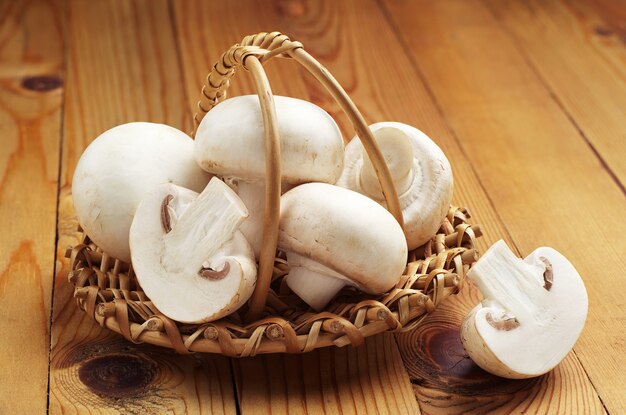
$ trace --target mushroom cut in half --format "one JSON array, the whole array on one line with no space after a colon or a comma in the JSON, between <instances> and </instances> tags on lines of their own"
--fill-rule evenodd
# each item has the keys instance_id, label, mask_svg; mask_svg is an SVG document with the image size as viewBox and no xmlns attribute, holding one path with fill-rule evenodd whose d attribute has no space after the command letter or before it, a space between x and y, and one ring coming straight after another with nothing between
<instances>
[{"instance_id":1,"label":"mushroom cut in half","mask_svg":"<svg viewBox=\"0 0 626 415\"><path fill-rule=\"evenodd\" d=\"M80 157L73 176L72 187L72 197L78 220L87 235L105 252L113 257L126 262L130 262L129 230L136 210L141 200L151 188L163 183L173 183L195 191L201 191L212 177L194 163L194 149L193 140L186 134L168 125L142 122L134 122L117 126L103 133L88 146Z\"/></svg>"},{"instance_id":2,"label":"mushroom cut in half","mask_svg":"<svg viewBox=\"0 0 626 415\"><path fill-rule=\"evenodd\" d=\"M197 163L206 171L222 176L231 183L249 210L250 216L242 225L241 230L251 243L257 256L261 252L263 221L265 202L265 127L258 95L246 95L227 99L210 110L202 120L195 135L195 155ZM339 129L332 117L321 108L307 101L283 96L274 96L281 152L281 189L285 191L296 185L309 182L335 183L341 174L344 156L344 143Z\"/></svg>"},{"instance_id":3,"label":"mushroom cut in half","mask_svg":"<svg viewBox=\"0 0 626 415\"><path fill-rule=\"evenodd\" d=\"M379 204L361 194L337 186L321 183L311 183L298 186L281 196L281 211L279 233L279 248L286 252L289 269L285 282L296 294L314 309L321 310L345 286L349 285L371 294L379 294L390 290L400 279L406 266L407 256L407 246L402 229L393 216Z\"/></svg>"},{"instance_id":4,"label":"mushroom cut in half","mask_svg":"<svg viewBox=\"0 0 626 415\"><path fill-rule=\"evenodd\" d=\"M130 230L130 242L132 262L139 284L156 307L166 316L183 323L198 323L216 320L233 312L245 303L252 294L256 280L256 265L251 247L248 242L238 229L247 216L246 207L232 190L218 178L213 178L201 194L172 184L164 184L149 192L139 205Z\"/></svg>"},{"instance_id":5,"label":"mushroom cut in half","mask_svg":"<svg viewBox=\"0 0 626 415\"><path fill-rule=\"evenodd\" d=\"M408 248L412 250L425 243L436 234L449 208L453 191L453 179L451 167L442 150L426 134L411 126L396 122L379 122L369 127L372 132L388 166L399 197L400 204L402 209ZM359 192L385 205L384 198L375 169L358 137L354 137L345 148L344 170L336 185Z\"/></svg>"},{"instance_id":6,"label":"mushroom cut in half","mask_svg":"<svg viewBox=\"0 0 626 415\"><path fill-rule=\"evenodd\" d=\"M475 282L484 297L482 303L476 306L465 319L461 328L461 337L465 349L474 362L490 373L507 378L519 379L539 376L553 369L572 349L582 330L587 315L588 301L585 287L577 271L567 259L553 248L539 247L523 260L517 257L501 239L493 245L470 270L468 277Z\"/></svg>"}]
</instances>

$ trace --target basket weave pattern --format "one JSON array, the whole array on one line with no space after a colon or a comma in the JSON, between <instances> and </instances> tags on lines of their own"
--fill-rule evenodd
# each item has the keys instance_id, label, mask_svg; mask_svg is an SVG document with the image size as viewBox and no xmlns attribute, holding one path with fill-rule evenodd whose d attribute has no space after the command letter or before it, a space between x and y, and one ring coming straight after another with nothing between
<instances>
[{"instance_id":1,"label":"basket weave pattern","mask_svg":"<svg viewBox=\"0 0 626 415\"><path fill-rule=\"evenodd\" d=\"M266 317L249 324L243 323L238 313L216 322L194 325L184 325L171 320L159 312L138 285L131 266L108 256L91 243L86 235L82 243L68 251L71 261L70 282L74 284L78 306L101 325L119 333L134 343L145 342L173 348L180 353L205 352L241 357L277 352L300 353L327 346L361 345L366 337L385 331L403 331L413 329L448 296L459 291L470 266L476 259L475 238L480 236L480 227L468 225L469 213L463 209L451 207L438 233L431 241L411 252L406 272L393 290L379 296L371 296L345 288L322 313L313 313L289 291L282 279L289 272L281 255L275 261L273 277L265 310Z\"/></svg>"},{"instance_id":2,"label":"basket weave pattern","mask_svg":"<svg viewBox=\"0 0 626 415\"><path fill-rule=\"evenodd\" d=\"M304 50L302 45L277 32L250 35L223 54L207 78L194 120L196 128L208 111L224 99L236 68L241 67L250 71L257 87L265 125L266 199L263 235L264 243L259 259L259 270L254 293L248 305L227 317L214 322L199 324L181 324L161 314L138 285L131 265L111 257L96 246L85 233L82 243L66 251L72 265L68 278L75 287L74 295L80 308L103 327L109 328L135 343L145 342L175 349L178 353L207 352L236 357L252 356L262 353L302 353L326 346L361 345L366 337L385 331L401 331L413 329L448 296L459 291L469 267L476 261L475 239L481 235L480 228L469 224L469 213L463 208L451 207L439 230L428 243L410 252L405 272L395 288L381 295L368 295L351 288L343 289L322 312L316 313L288 289L283 277L289 272L284 254L276 249L277 242L280 198L280 148L273 95L261 64L273 57L292 58L301 64L322 83L349 117L377 172L389 212L402 224L402 215L394 185L383 157L366 123L354 104L329 72Z\"/></svg>"}]
</instances>

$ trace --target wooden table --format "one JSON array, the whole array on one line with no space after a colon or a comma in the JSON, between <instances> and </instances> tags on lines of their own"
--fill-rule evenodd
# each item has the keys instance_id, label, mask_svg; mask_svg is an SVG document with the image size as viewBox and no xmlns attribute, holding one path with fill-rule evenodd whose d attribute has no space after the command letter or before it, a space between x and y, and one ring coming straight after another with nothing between
<instances>
[{"instance_id":1,"label":"wooden table","mask_svg":"<svg viewBox=\"0 0 626 415\"><path fill-rule=\"evenodd\" d=\"M601 413L626 414L626 276L625 200L626 160L626 3L609 0L509 0L257 2L139 0L135 1L0 1L0 216L3 230L0 234L0 414L69 413L366 413ZM445 150L455 170L455 203L469 207L484 231L480 250L502 237L523 256L539 245L551 245L568 256L582 274L591 299L587 325L574 351L552 372L535 380L507 381L484 373L467 358L459 342L458 323L480 296L470 284L410 334L371 337L361 348L324 349L304 355L272 355L237 360L216 356L180 356L161 348L132 344L103 329L77 310L67 278L66 247L78 241L70 191L72 172L83 149L100 133L119 123L140 120L166 123L188 132L204 76L221 52L247 34L278 29L299 40L337 76L369 121L398 120L419 127ZM347 138L353 136L346 119L316 83L291 61L268 64L270 79L275 93L309 99L336 117ZM253 92L251 79L239 75L231 89L234 95Z\"/></svg>"}]
</instances>

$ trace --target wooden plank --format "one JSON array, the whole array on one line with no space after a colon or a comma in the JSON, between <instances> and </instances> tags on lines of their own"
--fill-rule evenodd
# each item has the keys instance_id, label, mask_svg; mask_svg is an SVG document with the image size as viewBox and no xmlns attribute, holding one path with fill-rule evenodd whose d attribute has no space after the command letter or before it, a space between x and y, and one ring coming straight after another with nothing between
<instances>
[{"instance_id":1,"label":"wooden plank","mask_svg":"<svg viewBox=\"0 0 626 415\"><path fill-rule=\"evenodd\" d=\"M393 336L385 335L367 341L361 348L329 349L315 351L302 356L262 356L234 361L239 394L238 398L242 413L267 413L271 412L308 413L419 413L406 372L403 367ZM281 30L307 42L316 56L324 58L328 53L319 53L321 48L333 48L335 39L331 37L331 44L303 34L314 27L301 26L296 17L287 14L280 7L291 7L282 3L271 4L252 1L239 2L237 8L218 2L174 2L174 8L186 77L187 93L190 98L190 107L194 108L207 71L227 48L248 34L264 31ZM291 62L283 60L268 64L269 78L275 93L310 100L323 107L334 116L339 115L339 109L311 78ZM232 82L232 95L255 93L250 79L240 72ZM349 57L342 49L337 57L340 62L328 57L323 62L334 70L341 67ZM349 77L343 82L354 91L367 87L351 85L350 72L341 72ZM338 116L341 127L352 134L345 117ZM318 15L315 10L309 17L314 23ZM306 6L315 9L318 4L312 3ZM320 7L327 8L332 4L324 3Z\"/></svg>"},{"instance_id":2,"label":"wooden plank","mask_svg":"<svg viewBox=\"0 0 626 415\"><path fill-rule=\"evenodd\" d=\"M588 2L559 0L522 2L515 0L499 1L487 0L488 6L511 34L524 56L555 96L558 103L571 118L589 143L606 163L608 170L615 175L623 190L626 183L626 164L623 159L626 149L626 51L623 34L613 30ZM624 4L622 14L626 16L626 4Z\"/></svg>"},{"instance_id":3,"label":"wooden plank","mask_svg":"<svg viewBox=\"0 0 626 415\"><path fill-rule=\"evenodd\" d=\"M47 402L50 306L54 265L55 231L63 75L63 41L61 23L62 11L57 1L37 2L3 2L0 6L0 128L1 132L0 161L0 225L4 231L0 233L0 333L0 362L3 372L0 382L0 413L45 413Z\"/></svg>"},{"instance_id":4,"label":"wooden plank","mask_svg":"<svg viewBox=\"0 0 626 415\"><path fill-rule=\"evenodd\" d=\"M67 282L68 262L64 257L66 246L77 244L76 223L70 195L72 173L83 149L100 133L118 124L131 121L162 122L185 130L191 126L178 63L167 0L137 1L87 2L77 0L67 2L68 69L63 132L63 149L59 216L58 273L55 281L50 382L50 413L234 413L235 409L232 379L228 359L218 356L177 356L170 350L144 345L134 345L100 327L77 308L72 296L72 286Z\"/></svg>"},{"instance_id":5,"label":"wooden plank","mask_svg":"<svg viewBox=\"0 0 626 415\"><path fill-rule=\"evenodd\" d=\"M392 414L411 414L420 413L412 391L393 336L387 333L367 339L364 345L356 349L348 347L340 349L327 348L301 355L270 355L259 357L242 359L235 364L237 385L242 413L269 413L354 414L369 413Z\"/></svg>"},{"instance_id":6,"label":"wooden plank","mask_svg":"<svg viewBox=\"0 0 626 415\"><path fill-rule=\"evenodd\" d=\"M626 282L622 277L625 262L626 240L614 238L626 230L619 218L624 206L623 192L607 174L569 119L487 8L479 1L409 2L385 2L385 7L396 26L419 71L423 73L444 115L458 136L465 151L474 162L475 169L521 252L526 254L539 245L553 246L570 258L581 274L587 287L590 301L588 322L575 351L609 412L622 414L626 407L624 392L626 385L621 370L625 365L622 295ZM580 379L564 379L572 383L567 393L589 395ZM595 399L591 409L585 408L585 412L600 408ZM570 410L582 410L577 404Z\"/></svg>"}]
</instances>

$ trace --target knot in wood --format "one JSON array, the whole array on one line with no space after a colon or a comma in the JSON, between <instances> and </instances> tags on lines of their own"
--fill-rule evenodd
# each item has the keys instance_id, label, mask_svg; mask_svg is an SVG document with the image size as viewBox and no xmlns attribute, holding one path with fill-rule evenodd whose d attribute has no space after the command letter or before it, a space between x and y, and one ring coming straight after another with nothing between
<instances>
[{"instance_id":1,"label":"knot in wood","mask_svg":"<svg viewBox=\"0 0 626 415\"><path fill-rule=\"evenodd\" d=\"M57 76L51 75L42 75L38 76L33 76L22 79L21 86L26 89L38 92L45 92L53 90L58 88L62 86L63 82L61 78Z\"/></svg>"}]
</instances>

